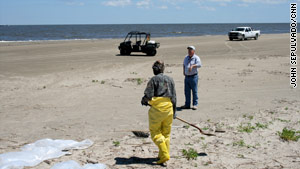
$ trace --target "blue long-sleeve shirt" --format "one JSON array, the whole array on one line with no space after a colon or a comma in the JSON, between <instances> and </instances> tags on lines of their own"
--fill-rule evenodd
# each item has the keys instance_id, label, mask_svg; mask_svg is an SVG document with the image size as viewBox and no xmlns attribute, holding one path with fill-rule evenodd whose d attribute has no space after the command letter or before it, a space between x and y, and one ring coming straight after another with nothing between
<instances>
[{"instance_id":1,"label":"blue long-sleeve shirt","mask_svg":"<svg viewBox=\"0 0 300 169\"><path fill-rule=\"evenodd\" d=\"M184 60L183 64L184 68L184 74L188 76L197 74L198 72L198 67L199 69L202 65L200 58L200 57L194 54L192 57L191 57L187 55ZM197 65L197 66L193 68L191 72L189 72L189 68L193 65Z\"/></svg>"}]
</instances>

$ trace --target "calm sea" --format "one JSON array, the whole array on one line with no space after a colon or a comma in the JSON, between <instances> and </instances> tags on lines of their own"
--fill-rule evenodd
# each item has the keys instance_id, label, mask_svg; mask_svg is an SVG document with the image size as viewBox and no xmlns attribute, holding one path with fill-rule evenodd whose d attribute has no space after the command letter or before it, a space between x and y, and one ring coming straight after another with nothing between
<instances>
[{"instance_id":1,"label":"calm sea","mask_svg":"<svg viewBox=\"0 0 300 169\"><path fill-rule=\"evenodd\" d=\"M228 31L229 31L236 27L241 26L249 26L257 30L261 30L261 34L266 34L289 33L289 28L290 28L288 23L271 23L261 24L263 23L244 24L239 24L134 24L90 25L18 25L20 26L12 25L0 25L0 41L26 41L49 40L70 40L93 39L103 39L120 38L124 38L128 32L133 31L141 31L150 32L153 37L167 37L190 36L217 35L227 35Z\"/></svg>"}]
</instances>

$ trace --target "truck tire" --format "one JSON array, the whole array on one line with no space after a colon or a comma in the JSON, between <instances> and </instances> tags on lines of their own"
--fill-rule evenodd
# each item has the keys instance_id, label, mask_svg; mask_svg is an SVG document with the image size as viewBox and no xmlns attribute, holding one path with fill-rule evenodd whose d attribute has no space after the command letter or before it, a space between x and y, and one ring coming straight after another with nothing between
<instances>
[{"instance_id":1,"label":"truck tire","mask_svg":"<svg viewBox=\"0 0 300 169\"><path fill-rule=\"evenodd\" d=\"M155 56L157 52L156 50L150 50L152 51L148 51L147 54L149 56Z\"/></svg>"},{"instance_id":2,"label":"truck tire","mask_svg":"<svg viewBox=\"0 0 300 169\"><path fill-rule=\"evenodd\" d=\"M244 41L245 39L245 35L243 35L241 39L241 41Z\"/></svg>"},{"instance_id":3,"label":"truck tire","mask_svg":"<svg viewBox=\"0 0 300 169\"><path fill-rule=\"evenodd\" d=\"M255 34L257 35L253 38L256 40L258 40L258 34Z\"/></svg>"},{"instance_id":4,"label":"truck tire","mask_svg":"<svg viewBox=\"0 0 300 169\"><path fill-rule=\"evenodd\" d=\"M234 38L229 38L230 41L234 40L232 39Z\"/></svg>"}]
</instances>

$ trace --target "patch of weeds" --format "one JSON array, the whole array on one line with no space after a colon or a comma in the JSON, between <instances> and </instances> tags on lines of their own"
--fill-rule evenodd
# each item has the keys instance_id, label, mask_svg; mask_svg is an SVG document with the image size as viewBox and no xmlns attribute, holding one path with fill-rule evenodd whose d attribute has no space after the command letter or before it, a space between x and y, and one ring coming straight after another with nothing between
<instances>
[{"instance_id":1,"label":"patch of weeds","mask_svg":"<svg viewBox=\"0 0 300 169\"><path fill-rule=\"evenodd\" d=\"M285 110L288 110L288 107L285 107Z\"/></svg>"},{"instance_id":2,"label":"patch of weeds","mask_svg":"<svg viewBox=\"0 0 300 169\"><path fill-rule=\"evenodd\" d=\"M102 79L101 84L105 84L105 81L103 80Z\"/></svg>"},{"instance_id":3,"label":"patch of weeds","mask_svg":"<svg viewBox=\"0 0 300 169\"><path fill-rule=\"evenodd\" d=\"M298 140L300 137L299 132L300 134L300 131L296 131L292 129L290 129L284 128L281 133L279 130L277 133L281 139L285 140L286 141L298 141Z\"/></svg>"},{"instance_id":4,"label":"patch of weeds","mask_svg":"<svg viewBox=\"0 0 300 169\"><path fill-rule=\"evenodd\" d=\"M189 141L189 143L183 145L189 146L192 146L193 144L192 145Z\"/></svg>"},{"instance_id":5,"label":"patch of weeds","mask_svg":"<svg viewBox=\"0 0 300 169\"><path fill-rule=\"evenodd\" d=\"M144 81L140 78L137 78L136 81L137 81L137 85L141 85L143 82Z\"/></svg>"},{"instance_id":6,"label":"patch of weeds","mask_svg":"<svg viewBox=\"0 0 300 169\"><path fill-rule=\"evenodd\" d=\"M240 158L244 158L246 157L242 154L238 154L237 157Z\"/></svg>"},{"instance_id":7,"label":"patch of weeds","mask_svg":"<svg viewBox=\"0 0 300 169\"><path fill-rule=\"evenodd\" d=\"M258 147L262 145L260 143L256 143L253 147L253 148L257 148Z\"/></svg>"},{"instance_id":8,"label":"patch of weeds","mask_svg":"<svg viewBox=\"0 0 300 169\"><path fill-rule=\"evenodd\" d=\"M201 128L204 130L208 130L210 128L206 127Z\"/></svg>"},{"instance_id":9,"label":"patch of weeds","mask_svg":"<svg viewBox=\"0 0 300 169\"><path fill-rule=\"evenodd\" d=\"M200 137L201 140L205 140L205 137Z\"/></svg>"},{"instance_id":10,"label":"patch of weeds","mask_svg":"<svg viewBox=\"0 0 300 169\"><path fill-rule=\"evenodd\" d=\"M275 120L277 120L281 122L286 122L286 123L290 122L290 120L286 120L278 118L275 118Z\"/></svg>"},{"instance_id":11,"label":"patch of weeds","mask_svg":"<svg viewBox=\"0 0 300 169\"><path fill-rule=\"evenodd\" d=\"M43 86L43 89L46 89L46 86Z\"/></svg>"},{"instance_id":12,"label":"patch of weeds","mask_svg":"<svg viewBox=\"0 0 300 169\"><path fill-rule=\"evenodd\" d=\"M130 74L138 75L137 74L136 72L130 72Z\"/></svg>"},{"instance_id":13,"label":"patch of weeds","mask_svg":"<svg viewBox=\"0 0 300 169\"><path fill-rule=\"evenodd\" d=\"M93 84L94 83L98 82L98 80L92 80Z\"/></svg>"},{"instance_id":14,"label":"patch of weeds","mask_svg":"<svg viewBox=\"0 0 300 169\"><path fill-rule=\"evenodd\" d=\"M245 140L240 140L236 142L233 142L233 146L237 146L242 147L246 146L245 142L243 141Z\"/></svg>"},{"instance_id":15,"label":"patch of weeds","mask_svg":"<svg viewBox=\"0 0 300 169\"><path fill-rule=\"evenodd\" d=\"M205 166L209 166L207 165L211 164L213 163L211 161L208 161L202 164Z\"/></svg>"},{"instance_id":16,"label":"patch of weeds","mask_svg":"<svg viewBox=\"0 0 300 169\"><path fill-rule=\"evenodd\" d=\"M273 111L269 111L270 114L275 114L275 112Z\"/></svg>"},{"instance_id":17,"label":"patch of weeds","mask_svg":"<svg viewBox=\"0 0 300 169\"><path fill-rule=\"evenodd\" d=\"M113 145L116 147L120 146L120 142L118 141L113 141Z\"/></svg>"},{"instance_id":18,"label":"patch of weeds","mask_svg":"<svg viewBox=\"0 0 300 169\"><path fill-rule=\"evenodd\" d=\"M255 123L257 128L265 129L268 128L268 124Z\"/></svg>"},{"instance_id":19,"label":"patch of weeds","mask_svg":"<svg viewBox=\"0 0 300 169\"><path fill-rule=\"evenodd\" d=\"M212 119L208 119L207 122L210 122L211 120Z\"/></svg>"},{"instance_id":20,"label":"patch of weeds","mask_svg":"<svg viewBox=\"0 0 300 169\"><path fill-rule=\"evenodd\" d=\"M238 126L238 131L241 132L251 133L255 128L253 125L252 127L250 123L249 123L245 126L241 124L242 125Z\"/></svg>"},{"instance_id":21,"label":"patch of weeds","mask_svg":"<svg viewBox=\"0 0 300 169\"><path fill-rule=\"evenodd\" d=\"M198 154L196 150L192 148L187 149L189 150L184 149L183 148L182 153L185 158L187 158L187 160L192 160L190 159L195 160L196 160L198 156Z\"/></svg>"},{"instance_id":22,"label":"patch of weeds","mask_svg":"<svg viewBox=\"0 0 300 169\"><path fill-rule=\"evenodd\" d=\"M255 117L251 115L250 116L244 115L243 115L243 118L247 118L251 120Z\"/></svg>"},{"instance_id":23,"label":"patch of weeds","mask_svg":"<svg viewBox=\"0 0 300 169\"><path fill-rule=\"evenodd\" d=\"M185 125L184 124L183 128L187 129L191 127L189 125Z\"/></svg>"},{"instance_id":24,"label":"patch of weeds","mask_svg":"<svg viewBox=\"0 0 300 169\"><path fill-rule=\"evenodd\" d=\"M222 122L223 123L218 123L216 124L216 128L220 128L224 127L225 124Z\"/></svg>"},{"instance_id":25,"label":"patch of weeds","mask_svg":"<svg viewBox=\"0 0 300 169\"><path fill-rule=\"evenodd\" d=\"M136 81L137 85L141 85L144 81L144 79L142 78L129 78L125 79L125 82L131 82L135 83Z\"/></svg>"}]
</instances>

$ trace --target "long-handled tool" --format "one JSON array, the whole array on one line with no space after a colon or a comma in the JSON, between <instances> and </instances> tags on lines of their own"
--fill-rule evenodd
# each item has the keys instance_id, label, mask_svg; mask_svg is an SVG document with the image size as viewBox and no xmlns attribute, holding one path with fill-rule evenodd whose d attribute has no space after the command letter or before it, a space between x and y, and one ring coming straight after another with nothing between
<instances>
[{"instance_id":1,"label":"long-handled tool","mask_svg":"<svg viewBox=\"0 0 300 169\"><path fill-rule=\"evenodd\" d=\"M198 127L197 126L186 121L178 117L175 118L177 119L187 124L188 124L193 127L197 128L200 132L201 134L209 136L217 136L214 134L202 132L204 131Z\"/></svg>"}]
</instances>

